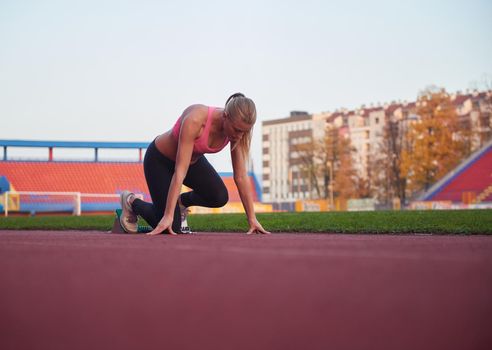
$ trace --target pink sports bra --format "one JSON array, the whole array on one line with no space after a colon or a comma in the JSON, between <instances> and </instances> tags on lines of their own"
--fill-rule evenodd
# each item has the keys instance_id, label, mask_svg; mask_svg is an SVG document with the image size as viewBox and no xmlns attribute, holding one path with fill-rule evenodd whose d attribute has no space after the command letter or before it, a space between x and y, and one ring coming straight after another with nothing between
<instances>
[{"instance_id":1,"label":"pink sports bra","mask_svg":"<svg viewBox=\"0 0 492 350\"><path fill-rule=\"evenodd\" d=\"M199 138L195 140L193 150L193 154L217 153L225 147L230 140L226 137L226 138L221 146L217 148L210 148L208 144L210 130L212 118L211 119L212 114L216 107L208 107L208 114L205 126L203 131ZM172 133L175 139L179 140L180 129L182 122L182 115L177 121L172 129Z\"/></svg>"}]
</instances>

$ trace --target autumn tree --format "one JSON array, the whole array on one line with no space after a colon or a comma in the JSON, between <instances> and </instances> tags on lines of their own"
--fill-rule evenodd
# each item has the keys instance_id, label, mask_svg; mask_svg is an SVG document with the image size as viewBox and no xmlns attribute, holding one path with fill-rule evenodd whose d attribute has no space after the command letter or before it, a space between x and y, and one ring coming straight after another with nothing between
<instances>
[{"instance_id":1,"label":"autumn tree","mask_svg":"<svg viewBox=\"0 0 492 350\"><path fill-rule=\"evenodd\" d=\"M325 136L322 142L318 155L319 162L324 181L325 189L325 198L328 198L330 181L332 181L334 196L345 199L353 197L356 193L355 189L356 187L355 172L353 166L353 152L356 150L351 146L350 139L345 136L339 128L329 127L325 129ZM331 174L334 178L330 180L330 166L331 168Z\"/></svg>"},{"instance_id":2,"label":"autumn tree","mask_svg":"<svg viewBox=\"0 0 492 350\"><path fill-rule=\"evenodd\" d=\"M402 152L401 167L401 175L409 179L409 186L412 191L427 190L434 183L441 178L459 163L465 152L464 141L460 133L459 125L455 109L448 94L443 90L436 91L428 88L419 96L417 104L417 114L420 118L409 126L407 136L410 147Z\"/></svg>"},{"instance_id":3,"label":"autumn tree","mask_svg":"<svg viewBox=\"0 0 492 350\"><path fill-rule=\"evenodd\" d=\"M370 166L373 170L375 187L379 189L376 194L379 201L387 204L391 203L393 198L397 197L401 203L405 203L406 199L407 179L402 172L402 156L403 152L407 147L407 143L405 137L405 124L407 121L403 119L396 119L390 118L387 122L384 128L382 140L378 146L374 151L371 157L372 161Z\"/></svg>"},{"instance_id":4,"label":"autumn tree","mask_svg":"<svg viewBox=\"0 0 492 350\"><path fill-rule=\"evenodd\" d=\"M347 200L345 199L360 197L360 181L353 166L353 159L352 155L353 151L345 141L344 152L341 152L339 161L336 164L334 175L334 179L333 190L336 198Z\"/></svg>"},{"instance_id":5,"label":"autumn tree","mask_svg":"<svg viewBox=\"0 0 492 350\"><path fill-rule=\"evenodd\" d=\"M297 153L296 161L301 177L305 182L310 184L310 190L311 197L313 194L313 189L315 193L315 198L321 198L321 187L319 183L318 177L319 171L319 165L316 161L317 155L319 151L319 143L311 138L310 142L298 143L292 146L293 151Z\"/></svg>"},{"instance_id":6,"label":"autumn tree","mask_svg":"<svg viewBox=\"0 0 492 350\"><path fill-rule=\"evenodd\" d=\"M305 181L309 181L314 197L328 199L330 192L329 186L332 181L334 195L346 199L355 196L356 190L355 172L353 168L352 154L354 150L350 143L349 139L340 134L340 128L327 128L325 131L325 137L320 140L311 140L310 142L300 143L293 146L293 150L297 153L296 161ZM334 179L329 179L331 174Z\"/></svg>"}]
</instances>

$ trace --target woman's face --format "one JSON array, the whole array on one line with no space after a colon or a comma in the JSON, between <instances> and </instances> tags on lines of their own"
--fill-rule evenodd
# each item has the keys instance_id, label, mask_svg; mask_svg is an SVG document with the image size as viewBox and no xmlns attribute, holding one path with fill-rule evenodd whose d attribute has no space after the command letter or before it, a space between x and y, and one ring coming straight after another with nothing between
<instances>
[{"instance_id":1,"label":"woman's face","mask_svg":"<svg viewBox=\"0 0 492 350\"><path fill-rule=\"evenodd\" d=\"M233 144L238 141L242 138L244 134L250 131L252 125L246 123L238 118L236 120L232 120L226 113L225 115L224 126L224 130L226 135Z\"/></svg>"}]
</instances>

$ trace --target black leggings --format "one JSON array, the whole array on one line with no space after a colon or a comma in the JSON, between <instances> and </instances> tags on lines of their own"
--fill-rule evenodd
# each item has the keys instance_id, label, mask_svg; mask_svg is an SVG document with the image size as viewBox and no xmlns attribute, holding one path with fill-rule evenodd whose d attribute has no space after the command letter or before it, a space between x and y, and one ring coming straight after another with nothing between
<instances>
[{"instance_id":1,"label":"black leggings","mask_svg":"<svg viewBox=\"0 0 492 350\"><path fill-rule=\"evenodd\" d=\"M151 227L155 228L164 214L169 189L175 168L175 162L162 155L156 147L154 141L149 145L144 158L144 172L151 198L153 203L149 203L139 199L135 199L132 205L134 213L141 216ZM196 205L206 207L216 208L224 206L228 200L228 191L221 178L205 157L201 156L197 161L189 166L188 171L182 183L193 190L180 195L181 203L187 207ZM181 223L179 206L176 204L172 228L174 232L181 233Z\"/></svg>"}]
</instances>

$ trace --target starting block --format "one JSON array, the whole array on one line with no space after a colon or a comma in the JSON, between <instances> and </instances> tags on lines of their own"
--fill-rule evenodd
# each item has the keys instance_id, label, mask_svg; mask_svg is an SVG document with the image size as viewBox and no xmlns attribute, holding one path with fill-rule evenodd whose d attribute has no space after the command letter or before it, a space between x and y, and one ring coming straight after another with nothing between
<instances>
[{"instance_id":1,"label":"starting block","mask_svg":"<svg viewBox=\"0 0 492 350\"><path fill-rule=\"evenodd\" d=\"M120 221L120 217L122 212L121 208L116 210L116 215L111 232L112 233L127 233L121 226ZM142 225L138 225L137 233L144 233L151 232L152 228L149 226Z\"/></svg>"}]
</instances>

